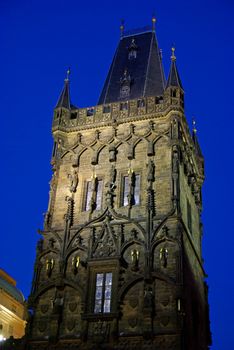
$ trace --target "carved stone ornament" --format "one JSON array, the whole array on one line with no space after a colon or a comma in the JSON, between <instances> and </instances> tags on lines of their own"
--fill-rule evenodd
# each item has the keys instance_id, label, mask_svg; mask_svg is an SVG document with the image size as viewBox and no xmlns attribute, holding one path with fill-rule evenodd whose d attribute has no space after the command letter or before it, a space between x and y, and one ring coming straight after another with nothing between
<instances>
[{"instance_id":1,"label":"carved stone ornament","mask_svg":"<svg viewBox=\"0 0 234 350\"><path fill-rule=\"evenodd\" d=\"M130 317L128 320L128 322L131 328L135 328L137 325L138 319L135 317Z\"/></svg>"},{"instance_id":2,"label":"carved stone ornament","mask_svg":"<svg viewBox=\"0 0 234 350\"><path fill-rule=\"evenodd\" d=\"M169 297L163 296L165 297L161 300L161 304L165 307L168 305L170 300L169 301Z\"/></svg>"},{"instance_id":3,"label":"carved stone ornament","mask_svg":"<svg viewBox=\"0 0 234 350\"><path fill-rule=\"evenodd\" d=\"M67 322L66 326L69 331L71 331L75 328L76 322L76 320L74 319L69 319Z\"/></svg>"},{"instance_id":4,"label":"carved stone ornament","mask_svg":"<svg viewBox=\"0 0 234 350\"><path fill-rule=\"evenodd\" d=\"M73 312L75 311L77 307L77 303L76 302L72 302L70 303L69 304L69 309L72 313Z\"/></svg>"},{"instance_id":5,"label":"carved stone ornament","mask_svg":"<svg viewBox=\"0 0 234 350\"><path fill-rule=\"evenodd\" d=\"M107 227L105 227L100 233L97 241L93 249L93 256L96 257L112 256L115 255L116 251L116 249L113 237L111 233L109 232Z\"/></svg>"},{"instance_id":6,"label":"carved stone ornament","mask_svg":"<svg viewBox=\"0 0 234 350\"><path fill-rule=\"evenodd\" d=\"M160 321L161 324L165 327L169 324L170 318L169 316L161 316Z\"/></svg>"},{"instance_id":7,"label":"carved stone ornament","mask_svg":"<svg viewBox=\"0 0 234 350\"><path fill-rule=\"evenodd\" d=\"M45 320L42 320L38 322L38 328L41 333L45 331L47 328L47 322L46 324Z\"/></svg>"},{"instance_id":8,"label":"carved stone ornament","mask_svg":"<svg viewBox=\"0 0 234 350\"><path fill-rule=\"evenodd\" d=\"M49 305L48 304L45 304L41 305L40 309L43 314L45 314L49 309Z\"/></svg>"},{"instance_id":9,"label":"carved stone ornament","mask_svg":"<svg viewBox=\"0 0 234 350\"><path fill-rule=\"evenodd\" d=\"M131 297L129 300L129 304L132 308L136 308L138 305L138 298L134 297Z\"/></svg>"}]
</instances>

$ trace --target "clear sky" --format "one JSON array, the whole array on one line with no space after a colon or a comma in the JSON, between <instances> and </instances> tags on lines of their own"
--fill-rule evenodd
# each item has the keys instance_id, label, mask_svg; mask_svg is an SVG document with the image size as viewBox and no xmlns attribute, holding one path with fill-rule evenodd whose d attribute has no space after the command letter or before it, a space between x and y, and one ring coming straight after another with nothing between
<instances>
[{"instance_id":1,"label":"clear sky","mask_svg":"<svg viewBox=\"0 0 234 350\"><path fill-rule=\"evenodd\" d=\"M120 20L124 17L126 29L138 28L150 24L153 11L157 16L156 33L162 51L166 75L170 64L170 47L175 42L178 67L185 91L186 115L190 126L192 117L196 117L199 140L205 157L205 167L206 177L203 193L203 222L204 226L203 255L208 276L211 325L213 336L212 350L230 350L233 345L234 281L233 275L234 267L233 259L234 229L233 225L234 205L233 175L234 171L233 122L234 100L233 93L234 31L233 19L234 11L234 2L230 0L164 1L120 0L116 1L42 0L35 1L1 0L0 5L0 51L1 83L0 87L1 117L1 128L0 147L2 155L1 160L1 237L0 266L16 279L19 287L27 297L30 291L35 255L35 246L39 236L36 229L42 229L43 215L47 210L49 183L51 176L50 160L52 145L51 131L52 113L63 85L67 67L71 67L71 94L73 104L80 106L91 106L96 104L118 41Z\"/></svg>"}]
</instances>

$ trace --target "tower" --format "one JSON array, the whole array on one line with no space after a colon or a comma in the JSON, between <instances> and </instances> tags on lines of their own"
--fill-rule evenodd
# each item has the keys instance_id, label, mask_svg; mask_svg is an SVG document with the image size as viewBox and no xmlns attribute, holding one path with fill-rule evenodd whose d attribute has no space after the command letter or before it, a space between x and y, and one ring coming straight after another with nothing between
<instances>
[{"instance_id":1,"label":"tower","mask_svg":"<svg viewBox=\"0 0 234 350\"><path fill-rule=\"evenodd\" d=\"M184 91L177 68L174 47L172 51L170 72L166 82L156 36L153 18L153 27L138 31L126 32L121 27L121 38L97 105L92 108L78 108L71 104L68 74L54 112L52 129L54 140L52 159L53 176L51 180L48 210L45 216L42 238L38 243L35 270L29 302L30 318L24 343L28 349L167 349L206 350L210 342L207 290L202 260L201 244L202 230L200 215L202 207L201 189L204 178L204 163L194 128L191 136L184 113Z\"/></svg>"}]
</instances>

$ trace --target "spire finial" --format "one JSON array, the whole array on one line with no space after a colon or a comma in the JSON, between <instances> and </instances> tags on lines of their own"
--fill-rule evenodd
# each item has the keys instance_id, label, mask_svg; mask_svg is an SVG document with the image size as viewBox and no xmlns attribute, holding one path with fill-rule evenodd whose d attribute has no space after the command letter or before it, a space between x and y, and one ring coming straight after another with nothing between
<instances>
[{"instance_id":1,"label":"spire finial","mask_svg":"<svg viewBox=\"0 0 234 350\"><path fill-rule=\"evenodd\" d=\"M175 51L175 45L173 45L171 49L172 54L171 55L171 60L174 61L176 60Z\"/></svg>"},{"instance_id":2,"label":"spire finial","mask_svg":"<svg viewBox=\"0 0 234 350\"><path fill-rule=\"evenodd\" d=\"M66 72L66 77L65 81L69 81L69 78L71 71L69 66Z\"/></svg>"},{"instance_id":3,"label":"spire finial","mask_svg":"<svg viewBox=\"0 0 234 350\"><path fill-rule=\"evenodd\" d=\"M196 135L197 131L196 126L196 121L194 117L192 120L193 129L192 130L194 135Z\"/></svg>"},{"instance_id":4,"label":"spire finial","mask_svg":"<svg viewBox=\"0 0 234 350\"><path fill-rule=\"evenodd\" d=\"M123 37L124 29L124 19L121 19L120 32L120 37L122 38Z\"/></svg>"},{"instance_id":5,"label":"spire finial","mask_svg":"<svg viewBox=\"0 0 234 350\"><path fill-rule=\"evenodd\" d=\"M152 19L152 30L155 31L156 17L154 13L153 12Z\"/></svg>"}]
</instances>

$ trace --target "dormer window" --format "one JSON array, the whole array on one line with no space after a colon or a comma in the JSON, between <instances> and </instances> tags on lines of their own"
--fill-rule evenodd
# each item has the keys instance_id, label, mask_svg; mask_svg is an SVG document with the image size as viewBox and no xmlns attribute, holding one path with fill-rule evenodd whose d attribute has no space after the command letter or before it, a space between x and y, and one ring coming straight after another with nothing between
<instances>
[{"instance_id":1,"label":"dormer window","mask_svg":"<svg viewBox=\"0 0 234 350\"><path fill-rule=\"evenodd\" d=\"M131 45L129 46L128 51L129 51L128 55L128 59L131 60L136 59L137 55L137 52L138 48L135 42L135 39L132 39Z\"/></svg>"},{"instance_id":2,"label":"dormer window","mask_svg":"<svg viewBox=\"0 0 234 350\"><path fill-rule=\"evenodd\" d=\"M130 73L129 75L127 69L125 69L124 73L120 80L120 86L121 84L120 91L120 97L121 99L126 98L128 98L130 94L130 90L131 80Z\"/></svg>"}]
</instances>

